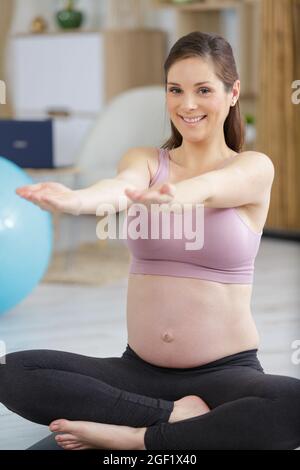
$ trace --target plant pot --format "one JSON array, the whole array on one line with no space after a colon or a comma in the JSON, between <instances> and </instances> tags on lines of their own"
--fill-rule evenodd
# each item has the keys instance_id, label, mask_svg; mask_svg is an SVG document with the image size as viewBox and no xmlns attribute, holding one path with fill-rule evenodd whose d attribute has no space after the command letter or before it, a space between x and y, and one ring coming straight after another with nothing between
<instances>
[{"instance_id":1,"label":"plant pot","mask_svg":"<svg viewBox=\"0 0 300 470\"><path fill-rule=\"evenodd\" d=\"M245 133L245 141L250 144L254 143L256 138L256 128L254 124L246 124Z\"/></svg>"},{"instance_id":2,"label":"plant pot","mask_svg":"<svg viewBox=\"0 0 300 470\"><path fill-rule=\"evenodd\" d=\"M83 13L80 11L72 9L65 9L57 12L56 16L57 22L60 27L64 29L69 29L78 28L81 26L83 18Z\"/></svg>"}]
</instances>

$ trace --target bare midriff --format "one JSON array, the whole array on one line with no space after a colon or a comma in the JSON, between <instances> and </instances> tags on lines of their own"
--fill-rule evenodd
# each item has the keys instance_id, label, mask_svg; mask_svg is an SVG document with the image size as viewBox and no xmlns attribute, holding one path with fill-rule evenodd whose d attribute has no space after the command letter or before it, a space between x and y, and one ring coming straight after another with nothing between
<instances>
[{"instance_id":1,"label":"bare midriff","mask_svg":"<svg viewBox=\"0 0 300 470\"><path fill-rule=\"evenodd\" d=\"M167 367L186 368L204 364L235 353L251 349L258 348L259 336L252 316L250 307L252 288L252 284L227 284L192 278L156 275L130 274L128 282L127 313L128 345L144 360L158 366Z\"/></svg>"},{"instance_id":2,"label":"bare midriff","mask_svg":"<svg viewBox=\"0 0 300 470\"><path fill-rule=\"evenodd\" d=\"M251 311L252 284L223 283L195 278L130 273L128 281L127 310L128 343L141 358L157 366L183 368L194 367L208 363L226 356L250 349L256 349L259 345L259 335ZM269 208L269 198L254 209L245 206L237 208L240 216L251 229L259 233L264 225ZM169 182L174 183L192 177L170 159ZM149 157L152 179L158 166L156 148ZM178 149L174 149L168 153L173 159Z\"/></svg>"}]
</instances>

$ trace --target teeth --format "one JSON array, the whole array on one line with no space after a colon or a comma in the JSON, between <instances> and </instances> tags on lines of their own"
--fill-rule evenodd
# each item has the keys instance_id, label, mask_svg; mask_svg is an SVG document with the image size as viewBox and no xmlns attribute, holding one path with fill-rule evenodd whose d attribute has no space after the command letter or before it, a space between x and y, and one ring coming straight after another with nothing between
<instances>
[{"instance_id":1,"label":"teeth","mask_svg":"<svg viewBox=\"0 0 300 470\"><path fill-rule=\"evenodd\" d=\"M205 115L195 118L186 118L182 117L184 121L190 123L199 122L204 116Z\"/></svg>"}]
</instances>

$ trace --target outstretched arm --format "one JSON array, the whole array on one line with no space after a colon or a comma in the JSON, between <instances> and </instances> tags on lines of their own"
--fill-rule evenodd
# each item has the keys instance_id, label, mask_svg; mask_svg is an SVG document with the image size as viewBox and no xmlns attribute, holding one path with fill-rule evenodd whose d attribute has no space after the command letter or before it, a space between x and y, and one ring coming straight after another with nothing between
<instances>
[{"instance_id":1,"label":"outstretched arm","mask_svg":"<svg viewBox=\"0 0 300 470\"><path fill-rule=\"evenodd\" d=\"M133 189L143 189L148 188L150 180L150 175L148 165L147 155L144 148L130 148L124 155L118 163L117 174L115 178L104 179L87 188L77 190L73 190L61 184L53 182L40 183L17 188L16 193L20 196L32 202L45 210L53 212L62 212L69 213L73 215L88 214L96 214L97 209L102 204L108 204L112 206L114 212L126 209L130 202L124 191L126 188Z\"/></svg>"},{"instance_id":2,"label":"outstretched arm","mask_svg":"<svg viewBox=\"0 0 300 470\"><path fill-rule=\"evenodd\" d=\"M221 169L208 172L198 176L175 183L163 183L155 187L138 191L125 191L132 201L151 205L152 203L182 206L186 203L191 205L202 204L206 207L219 208L237 207L244 205L260 203L264 197L269 196L274 178L274 167L270 158L264 154L252 151L247 151L239 155L232 163Z\"/></svg>"},{"instance_id":3,"label":"outstretched arm","mask_svg":"<svg viewBox=\"0 0 300 470\"><path fill-rule=\"evenodd\" d=\"M270 158L262 153L251 151L247 151L242 153L224 168L208 172L196 177L185 180L175 184L175 201L183 203L203 203L205 207L220 208L236 207L251 204L258 204L271 189L274 176L274 167Z\"/></svg>"}]
</instances>

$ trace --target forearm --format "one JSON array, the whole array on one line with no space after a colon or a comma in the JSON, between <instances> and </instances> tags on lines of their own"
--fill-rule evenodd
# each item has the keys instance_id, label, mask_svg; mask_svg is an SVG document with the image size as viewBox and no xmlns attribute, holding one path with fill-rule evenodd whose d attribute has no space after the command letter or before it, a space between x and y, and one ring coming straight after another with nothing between
<instances>
[{"instance_id":1,"label":"forearm","mask_svg":"<svg viewBox=\"0 0 300 470\"><path fill-rule=\"evenodd\" d=\"M113 178L109 179L104 179L89 187L75 191L80 199L80 210L79 214L91 214L96 215L97 208L99 208L100 204L108 204L112 206L114 211L118 212L123 210L130 205L130 201L124 193L125 188L136 189L134 185L124 180Z\"/></svg>"},{"instance_id":2,"label":"forearm","mask_svg":"<svg viewBox=\"0 0 300 470\"><path fill-rule=\"evenodd\" d=\"M204 204L205 206L205 201L212 196L213 192L212 178L207 174L183 180L174 184L175 188L175 195L174 202L181 204Z\"/></svg>"}]
</instances>

